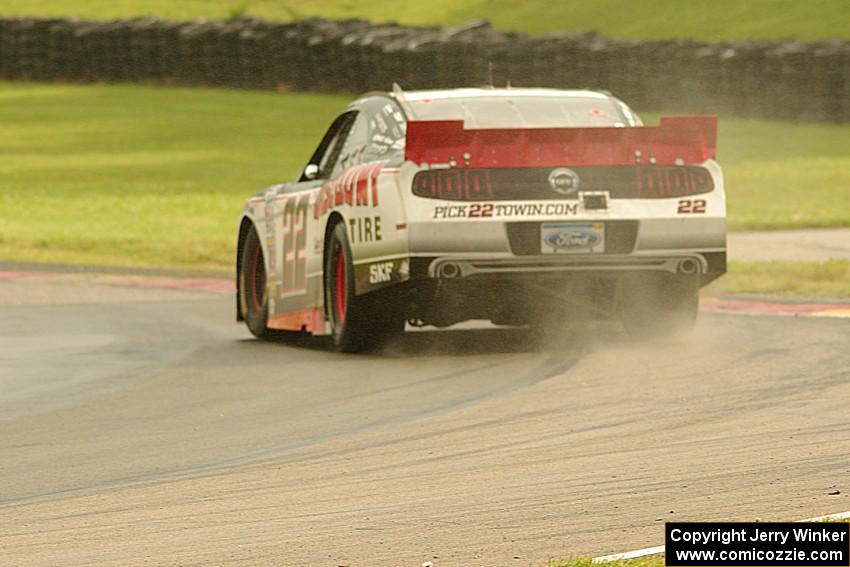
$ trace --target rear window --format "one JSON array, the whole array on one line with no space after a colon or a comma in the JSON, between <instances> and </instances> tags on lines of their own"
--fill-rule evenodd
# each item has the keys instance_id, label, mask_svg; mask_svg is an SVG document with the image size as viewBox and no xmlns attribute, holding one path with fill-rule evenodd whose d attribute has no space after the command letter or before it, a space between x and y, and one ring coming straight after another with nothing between
<instances>
[{"instance_id":1,"label":"rear window","mask_svg":"<svg viewBox=\"0 0 850 567\"><path fill-rule=\"evenodd\" d=\"M417 120L463 120L465 127L470 129L536 127L621 127L638 125L637 117L609 98L527 96L510 98L493 96L443 99L429 99L408 101Z\"/></svg>"}]
</instances>

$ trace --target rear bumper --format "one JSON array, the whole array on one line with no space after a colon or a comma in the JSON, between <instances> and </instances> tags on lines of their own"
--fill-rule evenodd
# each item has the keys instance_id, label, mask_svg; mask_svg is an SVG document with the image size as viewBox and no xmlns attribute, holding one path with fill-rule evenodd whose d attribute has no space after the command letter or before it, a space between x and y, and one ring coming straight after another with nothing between
<instances>
[{"instance_id":1,"label":"rear bumper","mask_svg":"<svg viewBox=\"0 0 850 567\"><path fill-rule=\"evenodd\" d=\"M675 218L625 219L591 218L584 217L571 219L552 219L557 220L585 222L599 222L622 225L631 224L636 227L630 241L620 244L619 253L636 253L684 250L726 251L726 220L721 217L697 218ZM543 221L519 222L473 221L465 220L456 222L434 221L414 223L409 224L409 242L410 252L416 255L441 255L446 254L481 253L515 255L525 255L508 236L512 228L519 225L536 225Z\"/></svg>"},{"instance_id":2,"label":"rear bumper","mask_svg":"<svg viewBox=\"0 0 850 567\"><path fill-rule=\"evenodd\" d=\"M556 255L507 258L436 258L428 264L428 277L441 278L467 277L475 275L489 274L576 272L662 271L689 275L710 273L720 268L713 257L694 252L667 255ZM721 253L724 257L723 268L725 272L725 253Z\"/></svg>"},{"instance_id":3,"label":"rear bumper","mask_svg":"<svg viewBox=\"0 0 850 567\"><path fill-rule=\"evenodd\" d=\"M420 259L420 277L448 279L490 274L508 276L512 274L601 273L615 274L632 271L657 271L687 275L701 275L706 283L726 272L726 241L725 218L663 218L632 220L598 219L606 224L606 244L604 252L581 254L541 254L539 222L449 222L412 224L410 228L410 254Z\"/></svg>"}]
</instances>

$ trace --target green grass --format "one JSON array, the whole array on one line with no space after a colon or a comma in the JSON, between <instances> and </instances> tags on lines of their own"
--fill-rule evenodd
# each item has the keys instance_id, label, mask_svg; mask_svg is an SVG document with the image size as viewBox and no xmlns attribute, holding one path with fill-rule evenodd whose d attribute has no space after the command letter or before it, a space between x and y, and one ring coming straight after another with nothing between
<instances>
[{"instance_id":1,"label":"green grass","mask_svg":"<svg viewBox=\"0 0 850 567\"><path fill-rule=\"evenodd\" d=\"M377 21L395 20L410 24L453 24L479 18L488 18L498 27L537 34L573 29L592 29L608 35L645 38L692 37L713 40L776 37L815 39L830 37L850 37L850 4L845 0L748 0L644 0L638 3L619 0L562 0L555 2L544 0L432 0L428 2L387 2L381 0L90 0L75 2L64 0L0 0L0 14L14 15L61 16L76 15L87 18L108 19L150 14L173 19L224 18L242 14L262 18L286 21L312 16L340 18L361 17Z\"/></svg>"},{"instance_id":2,"label":"green grass","mask_svg":"<svg viewBox=\"0 0 850 567\"><path fill-rule=\"evenodd\" d=\"M850 226L850 125L802 123L730 118L720 117L718 140L718 160L723 167L728 199L727 204L730 230L833 227ZM657 123L658 114L643 114L644 120L651 124Z\"/></svg>"},{"instance_id":3,"label":"green grass","mask_svg":"<svg viewBox=\"0 0 850 567\"><path fill-rule=\"evenodd\" d=\"M775 295L789 295L815 297L850 297L850 260L832 260L825 262L730 262L727 274L710 285L707 290L713 293L749 293Z\"/></svg>"},{"instance_id":4,"label":"green grass","mask_svg":"<svg viewBox=\"0 0 850 567\"><path fill-rule=\"evenodd\" d=\"M727 120L721 119L717 157L723 165L727 182L730 229L761 229L850 226L850 125L805 124L747 120Z\"/></svg>"},{"instance_id":5,"label":"green grass","mask_svg":"<svg viewBox=\"0 0 850 567\"><path fill-rule=\"evenodd\" d=\"M232 262L235 227L244 198L268 185L293 179L332 118L347 102L347 97L301 93L281 93L193 88L162 88L133 85L43 85L0 82L0 233L0 260L228 269ZM728 119L721 120L720 157L726 170L730 226L734 229L850 225L850 126L794 124Z\"/></svg>"},{"instance_id":6,"label":"green grass","mask_svg":"<svg viewBox=\"0 0 850 567\"><path fill-rule=\"evenodd\" d=\"M244 197L268 185L293 177L335 114L345 105L346 98L327 95L254 92L126 86L67 86L0 83L0 226L0 259L127 265L160 265L227 268L231 263L234 233Z\"/></svg>"}]
</instances>

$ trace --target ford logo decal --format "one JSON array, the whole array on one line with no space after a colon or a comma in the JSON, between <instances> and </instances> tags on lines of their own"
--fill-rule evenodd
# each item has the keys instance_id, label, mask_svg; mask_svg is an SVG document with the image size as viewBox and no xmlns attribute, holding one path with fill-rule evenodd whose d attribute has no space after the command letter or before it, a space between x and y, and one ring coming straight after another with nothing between
<instances>
[{"instance_id":1,"label":"ford logo decal","mask_svg":"<svg viewBox=\"0 0 850 567\"><path fill-rule=\"evenodd\" d=\"M552 189L557 192L564 195L568 195L576 193L579 188L579 177L577 173L570 169L566 168L559 168L554 170L549 174L548 179L549 184Z\"/></svg>"},{"instance_id":2,"label":"ford logo decal","mask_svg":"<svg viewBox=\"0 0 850 567\"><path fill-rule=\"evenodd\" d=\"M560 249L591 248L600 242L600 237L596 232L580 230L581 231L571 230L569 231L562 231L554 232L546 236L545 241L548 245L555 249Z\"/></svg>"}]
</instances>

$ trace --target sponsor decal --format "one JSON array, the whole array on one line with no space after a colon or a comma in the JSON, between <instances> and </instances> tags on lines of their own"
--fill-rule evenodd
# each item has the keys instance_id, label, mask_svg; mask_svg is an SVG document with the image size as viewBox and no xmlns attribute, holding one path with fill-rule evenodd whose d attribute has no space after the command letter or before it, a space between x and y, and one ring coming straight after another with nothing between
<instances>
[{"instance_id":1,"label":"sponsor decal","mask_svg":"<svg viewBox=\"0 0 850 567\"><path fill-rule=\"evenodd\" d=\"M578 203L548 202L544 203L498 204L464 204L435 206L431 217L436 220L466 218L503 217L528 217L576 215L578 211Z\"/></svg>"},{"instance_id":2,"label":"sponsor decal","mask_svg":"<svg viewBox=\"0 0 850 567\"><path fill-rule=\"evenodd\" d=\"M359 217L348 219L349 227L349 237L352 242L360 243L382 241L381 220L381 216L369 216L365 217Z\"/></svg>"},{"instance_id":3,"label":"sponsor decal","mask_svg":"<svg viewBox=\"0 0 850 567\"><path fill-rule=\"evenodd\" d=\"M391 260L390 262L385 262L369 265L369 283L373 284L380 283L390 282L392 278L392 273L394 264Z\"/></svg>"},{"instance_id":4,"label":"sponsor decal","mask_svg":"<svg viewBox=\"0 0 850 567\"><path fill-rule=\"evenodd\" d=\"M365 206L378 207L378 201L377 178L383 168L381 162L357 166L343 171L338 177L323 184L318 192L318 195L313 207L313 215L315 220L320 218L336 207L346 206L367 207Z\"/></svg>"},{"instance_id":5,"label":"sponsor decal","mask_svg":"<svg viewBox=\"0 0 850 567\"><path fill-rule=\"evenodd\" d=\"M556 168L548 175L548 181L551 188L558 193L565 195L573 195L579 190L579 175L574 171L567 168Z\"/></svg>"},{"instance_id":6,"label":"sponsor decal","mask_svg":"<svg viewBox=\"0 0 850 567\"><path fill-rule=\"evenodd\" d=\"M384 286L406 281L410 279L410 263L408 258L399 258L390 260L384 260L368 263L354 265L355 270L356 290L358 294L374 290Z\"/></svg>"},{"instance_id":7,"label":"sponsor decal","mask_svg":"<svg viewBox=\"0 0 850 567\"><path fill-rule=\"evenodd\" d=\"M600 252L604 249L604 225L600 223L544 223L541 228L542 253L577 253Z\"/></svg>"},{"instance_id":8,"label":"sponsor decal","mask_svg":"<svg viewBox=\"0 0 850 567\"><path fill-rule=\"evenodd\" d=\"M599 242L599 236L593 232L585 231L571 231L561 231L550 233L546 239L546 243L554 249L591 248Z\"/></svg>"}]
</instances>

